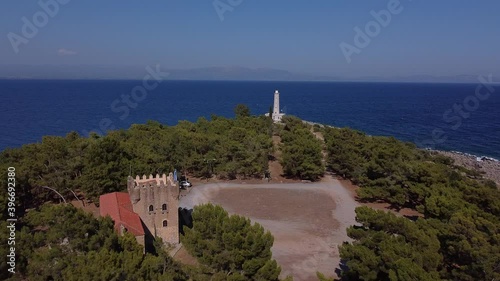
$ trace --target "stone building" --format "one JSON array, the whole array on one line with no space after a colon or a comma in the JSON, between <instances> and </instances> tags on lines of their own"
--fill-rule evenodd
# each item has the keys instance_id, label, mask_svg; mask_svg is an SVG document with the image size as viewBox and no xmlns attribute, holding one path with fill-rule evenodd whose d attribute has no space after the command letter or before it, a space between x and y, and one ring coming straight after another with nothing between
<instances>
[{"instance_id":1,"label":"stone building","mask_svg":"<svg viewBox=\"0 0 500 281\"><path fill-rule=\"evenodd\" d=\"M101 216L109 215L114 220L116 231L122 234L126 231L132 233L140 244L147 247L151 244L153 236L162 238L163 242L175 245L179 243L179 188L176 182L174 182L172 174L167 177L164 173L161 177L158 173L155 178L153 175L133 178L129 176L127 183L127 193L123 192L116 192L107 194L100 196L100 212Z\"/></svg>"},{"instance_id":2,"label":"stone building","mask_svg":"<svg viewBox=\"0 0 500 281\"><path fill-rule=\"evenodd\" d=\"M133 211L132 204L128 193L120 192L114 192L100 196L100 216L109 216L113 219L115 231L121 234L128 232L135 236L137 242L143 246L145 246L145 231L139 215Z\"/></svg>"},{"instance_id":3,"label":"stone building","mask_svg":"<svg viewBox=\"0 0 500 281\"><path fill-rule=\"evenodd\" d=\"M136 176L136 178L129 177L127 187L134 212L140 217L147 229L153 236L162 238L163 242L174 244L179 244L179 219L178 215L179 201L179 186L174 182L172 173L167 177L164 173L161 177L157 174L154 178L151 174L149 178Z\"/></svg>"}]
</instances>

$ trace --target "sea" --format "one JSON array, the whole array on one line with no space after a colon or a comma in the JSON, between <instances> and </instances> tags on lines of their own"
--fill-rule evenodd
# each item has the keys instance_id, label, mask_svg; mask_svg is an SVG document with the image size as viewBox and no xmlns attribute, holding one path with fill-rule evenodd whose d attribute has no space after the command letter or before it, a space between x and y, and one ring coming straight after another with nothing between
<instances>
[{"instance_id":1,"label":"sea","mask_svg":"<svg viewBox=\"0 0 500 281\"><path fill-rule=\"evenodd\" d=\"M74 131L86 136L92 131L102 134L111 129L125 129L136 123L145 123L149 120L155 120L168 125L175 125L181 120L195 121L201 117L209 118L213 114L226 117L234 117L234 107L238 104L246 104L253 115L266 114L272 104L275 90L280 91L280 105L283 113L293 115L305 120L338 127L349 127L375 136L393 136L398 139L416 143L419 147L461 152L500 159L500 85L484 84L480 82L467 84L425 83L322 82L226 81L163 81L157 84L151 84L145 89L142 80L0 80L0 150L19 147L25 144L41 141L44 135L64 136L69 132Z\"/></svg>"}]
</instances>

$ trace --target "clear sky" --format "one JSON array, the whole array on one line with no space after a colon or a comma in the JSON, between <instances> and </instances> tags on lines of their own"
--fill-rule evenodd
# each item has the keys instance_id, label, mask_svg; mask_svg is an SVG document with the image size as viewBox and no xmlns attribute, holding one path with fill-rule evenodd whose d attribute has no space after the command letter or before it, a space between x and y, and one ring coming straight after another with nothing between
<instances>
[{"instance_id":1,"label":"clear sky","mask_svg":"<svg viewBox=\"0 0 500 281\"><path fill-rule=\"evenodd\" d=\"M211 1L178 0L174 1L82 0L71 0L65 5L60 4L58 12L48 20L26 44L20 42L19 53L15 53L8 36L10 31L22 37L23 16L33 23L33 16L42 9L37 1L2 0L0 4L0 65L81 65L142 66L158 63L169 68L192 68L214 66L234 66L275 68L305 73L339 76L447 75L499 73L500 45L500 0L467 1L463 0L400 0L401 13L391 15L391 20L359 53L351 56L351 63L347 62L339 46L343 41L354 46L355 26L363 29L373 18L369 11L386 9L390 0L339 1L325 0L308 1L302 0L240 0L241 4L224 13L222 22ZM236 0L218 0L223 4ZM41 0L48 3L57 0Z\"/></svg>"}]
</instances>

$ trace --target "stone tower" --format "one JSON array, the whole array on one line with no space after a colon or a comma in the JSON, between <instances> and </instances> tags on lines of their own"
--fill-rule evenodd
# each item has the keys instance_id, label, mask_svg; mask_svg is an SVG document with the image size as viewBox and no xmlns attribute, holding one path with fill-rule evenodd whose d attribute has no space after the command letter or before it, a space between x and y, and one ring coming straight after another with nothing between
<instances>
[{"instance_id":1,"label":"stone tower","mask_svg":"<svg viewBox=\"0 0 500 281\"><path fill-rule=\"evenodd\" d=\"M164 173L161 177L157 174L155 178L151 174L148 179L144 174L142 179L137 175L135 179L129 176L127 187L131 202L133 207L133 211L139 215L144 224L152 235L156 237L161 237L164 243L179 244L179 219L178 215L179 201L179 188L173 179L172 173L167 177Z\"/></svg>"}]
</instances>

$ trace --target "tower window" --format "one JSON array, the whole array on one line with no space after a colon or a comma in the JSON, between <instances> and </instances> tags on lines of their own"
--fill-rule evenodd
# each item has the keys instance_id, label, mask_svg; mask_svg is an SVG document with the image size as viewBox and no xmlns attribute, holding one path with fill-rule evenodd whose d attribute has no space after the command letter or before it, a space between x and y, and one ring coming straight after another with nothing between
<instances>
[{"instance_id":1,"label":"tower window","mask_svg":"<svg viewBox=\"0 0 500 281\"><path fill-rule=\"evenodd\" d=\"M162 207L162 211L167 211L167 204L163 204Z\"/></svg>"},{"instance_id":2,"label":"tower window","mask_svg":"<svg viewBox=\"0 0 500 281\"><path fill-rule=\"evenodd\" d=\"M153 212L154 210L154 209L153 205L150 205L149 208L149 212Z\"/></svg>"},{"instance_id":3,"label":"tower window","mask_svg":"<svg viewBox=\"0 0 500 281\"><path fill-rule=\"evenodd\" d=\"M163 220L162 225L164 226L162 227L167 227L168 223L167 220Z\"/></svg>"}]
</instances>

